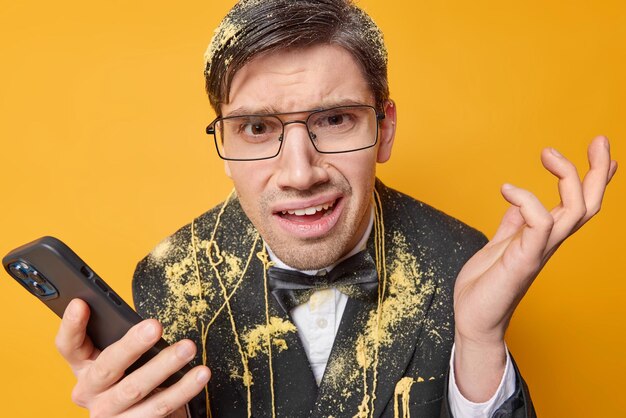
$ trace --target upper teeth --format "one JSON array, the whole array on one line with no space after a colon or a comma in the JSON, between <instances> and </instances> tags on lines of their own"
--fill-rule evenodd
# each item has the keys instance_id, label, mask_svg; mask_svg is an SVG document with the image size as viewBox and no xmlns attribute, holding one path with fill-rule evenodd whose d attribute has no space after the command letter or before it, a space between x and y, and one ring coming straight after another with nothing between
<instances>
[{"instance_id":1,"label":"upper teeth","mask_svg":"<svg viewBox=\"0 0 626 418\"><path fill-rule=\"evenodd\" d=\"M287 210L283 210L281 214L290 214L300 216L308 215L312 215L322 210L326 210L333 206L334 202L329 202L331 203L326 203L321 205L309 207L301 209Z\"/></svg>"}]
</instances>

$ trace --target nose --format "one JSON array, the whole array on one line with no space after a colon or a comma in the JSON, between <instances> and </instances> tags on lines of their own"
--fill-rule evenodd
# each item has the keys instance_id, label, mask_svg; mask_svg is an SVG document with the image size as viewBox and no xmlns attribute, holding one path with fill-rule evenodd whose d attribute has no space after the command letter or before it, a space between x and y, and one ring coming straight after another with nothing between
<instances>
[{"instance_id":1,"label":"nose","mask_svg":"<svg viewBox=\"0 0 626 418\"><path fill-rule=\"evenodd\" d=\"M314 186L325 182L329 179L327 171L322 165L322 154L317 152L312 143L304 123L287 123L284 129L282 149L278 157L279 171L277 179L278 186L285 189L307 190Z\"/></svg>"}]
</instances>

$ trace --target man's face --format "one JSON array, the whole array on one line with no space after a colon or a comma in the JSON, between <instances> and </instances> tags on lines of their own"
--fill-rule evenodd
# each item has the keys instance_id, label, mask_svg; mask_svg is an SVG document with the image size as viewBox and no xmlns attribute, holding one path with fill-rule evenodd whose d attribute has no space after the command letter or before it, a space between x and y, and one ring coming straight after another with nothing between
<instances>
[{"instance_id":1,"label":"man's face","mask_svg":"<svg viewBox=\"0 0 626 418\"><path fill-rule=\"evenodd\" d=\"M315 269L330 265L348 252L358 243L368 224L375 177L375 164L389 159L395 126L395 109L390 101L385 108L387 117L381 124L378 144L374 147L354 152L337 154L321 154L316 151L303 124L289 124L285 128L282 150L276 158L257 161L226 161L226 172L232 179L243 209L274 253L286 264L299 269ZM222 104L222 115L303 112L299 114L281 116L283 121L302 120L307 117L306 111L346 104L374 104L374 97L359 67L347 51L337 46L321 45L303 49L277 52L259 56L245 65L233 78L228 104Z\"/></svg>"}]
</instances>

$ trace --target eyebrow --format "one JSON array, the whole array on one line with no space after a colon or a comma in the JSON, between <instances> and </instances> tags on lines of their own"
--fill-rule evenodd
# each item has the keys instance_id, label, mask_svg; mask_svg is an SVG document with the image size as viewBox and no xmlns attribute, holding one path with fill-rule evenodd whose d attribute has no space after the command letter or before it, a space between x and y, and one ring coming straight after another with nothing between
<instances>
[{"instance_id":1,"label":"eyebrow","mask_svg":"<svg viewBox=\"0 0 626 418\"><path fill-rule=\"evenodd\" d=\"M259 108L254 108L243 106L238 108L234 109L230 112L222 116L225 117L240 116L246 115L265 114L269 114L280 113L276 109L271 106L266 106Z\"/></svg>"},{"instance_id":2,"label":"eyebrow","mask_svg":"<svg viewBox=\"0 0 626 418\"><path fill-rule=\"evenodd\" d=\"M365 100L343 99L341 100L323 101L321 105L318 107L290 112L283 112L272 106L265 106L257 108L242 106L234 109L223 116L223 117L227 117L251 115L266 115L278 114L303 113L337 107L341 106L358 105L371 105Z\"/></svg>"}]
</instances>

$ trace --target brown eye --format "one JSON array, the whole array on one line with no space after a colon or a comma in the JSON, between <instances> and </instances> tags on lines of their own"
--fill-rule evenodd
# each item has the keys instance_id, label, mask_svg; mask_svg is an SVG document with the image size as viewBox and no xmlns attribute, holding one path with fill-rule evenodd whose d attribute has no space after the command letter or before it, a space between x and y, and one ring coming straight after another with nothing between
<instances>
[{"instance_id":1,"label":"brown eye","mask_svg":"<svg viewBox=\"0 0 626 418\"><path fill-rule=\"evenodd\" d=\"M341 114L337 115L334 115L328 116L327 121L328 125L341 125L344 121L344 115L339 115Z\"/></svg>"},{"instance_id":2,"label":"brown eye","mask_svg":"<svg viewBox=\"0 0 626 418\"><path fill-rule=\"evenodd\" d=\"M250 124L245 127L244 130L247 134L257 136L257 135L261 135L267 132L267 127L265 124L261 123L256 123L254 124Z\"/></svg>"},{"instance_id":3,"label":"brown eye","mask_svg":"<svg viewBox=\"0 0 626 418\"><path fill-rule=\"evenodd\" d=\"M310 124L315 130L330 130L334 131L348 129L352 128L357 122L358 114L348 112L342 109L337 109L326 112L321 112L313 117Z\"/></svg>"}]
</instances>

